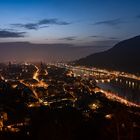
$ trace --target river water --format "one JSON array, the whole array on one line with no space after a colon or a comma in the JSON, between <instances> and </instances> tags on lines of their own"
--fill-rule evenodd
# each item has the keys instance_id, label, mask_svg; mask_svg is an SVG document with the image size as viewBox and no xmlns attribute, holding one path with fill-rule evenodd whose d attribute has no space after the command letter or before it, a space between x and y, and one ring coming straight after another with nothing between
<instances>
[{"instance_id":1,"label":"river water","mask_svg":"<svg viewBox=\"0 0 140 140\"><path fill-rule=\"evenodd\" d=\"M140 90L136 89L127 88L120 85L116 85L111 83L99 83L96 85L105 90L113 91L111 92L113 92L119 96L120 96L132 102L140 104Z\"/></svg>"}]
</instances>

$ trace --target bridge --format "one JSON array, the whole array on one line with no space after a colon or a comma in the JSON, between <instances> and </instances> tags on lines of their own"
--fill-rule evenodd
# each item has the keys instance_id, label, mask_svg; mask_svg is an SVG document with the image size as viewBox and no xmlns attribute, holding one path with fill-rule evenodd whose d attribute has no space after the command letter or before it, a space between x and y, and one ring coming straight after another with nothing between
<instances>
[{"instance_id":1,"label":"bridge","mask_svg":"<svg viewBox=\"0 0 140 140\"><path fill-rule=\"evenodd\" d=\"M88 68L82 67L68 66L64 66L73 72L74 74L74 76L79 76L85 78L93 77L96 81L97 83L101 82L99 83L110 83L119 84L126 87L134 89L136 89L140 90L140 77L138 77L132 74L128 74L123 72L111 71L104 70L95 68Z\"/></svg>"}]
</instances>

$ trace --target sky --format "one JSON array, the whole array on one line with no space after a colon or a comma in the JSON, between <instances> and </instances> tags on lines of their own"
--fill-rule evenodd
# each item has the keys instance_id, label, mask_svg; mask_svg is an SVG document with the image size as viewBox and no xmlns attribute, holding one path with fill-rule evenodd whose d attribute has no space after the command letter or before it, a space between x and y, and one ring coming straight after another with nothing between
<instances>
[{"instance_id":1,"label":"sky","mask_svg":"<svg viewBox=\"0 0 140 140\"><path fill-rule=\"evenodd\" d=\"M47 43L66 43L80 45L106 46L110 46L119 41L130 37L135 36L140 34L140 0L0 0L0 42L28 41L34 43L39 43L43 44Z\"/></svg>"}]
</instances>

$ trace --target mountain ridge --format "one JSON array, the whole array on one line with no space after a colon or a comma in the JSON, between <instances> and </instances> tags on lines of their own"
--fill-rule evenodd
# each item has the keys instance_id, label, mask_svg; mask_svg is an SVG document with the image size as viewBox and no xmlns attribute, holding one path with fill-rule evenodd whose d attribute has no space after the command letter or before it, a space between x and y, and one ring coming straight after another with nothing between
<instances>
[{"instance_id":1,"label":"mountain ridge","mask_svg":"<svg viewBox=\"0 0 140 140\"><path fill-rule=\"evenodd\" d=\"M128 72L135 73L140 73L140 66L139 68L140 62L140 36L136 36L136 37L131 38L120 42L115 45L115 46L110 49L107 49L109 50L98 53L92 54L84 58L80 59L76 61L75 62L76 65L93 66L101 68L104 68L112 70L116 70Z\"/></svg>"}]
</instances>

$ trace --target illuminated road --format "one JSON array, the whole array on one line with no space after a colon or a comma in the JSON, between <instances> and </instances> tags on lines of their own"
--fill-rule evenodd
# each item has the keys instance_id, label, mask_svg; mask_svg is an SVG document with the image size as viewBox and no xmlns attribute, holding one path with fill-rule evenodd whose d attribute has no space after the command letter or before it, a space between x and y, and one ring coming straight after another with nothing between
<instances>
[{"instance_id":1,"label":"illuminated road","mask_svg":"<svg viewBox=\"0 0 140 140\"><path fill-rule=\"evenodd\" d=\"M139 77L135 75L122 72L116 71L110 71L94 68L89 68L78 66L62 65L63 66L72 71L74 71L72 72L76 75L78 74L74 73L76 70L79 71L87 73L86 72L93 74L91 73L96 72L102 73L108 76L108 75L112 75L113 77L114 78L121 77L119 76L132 79L137 80L139 81L140 79L140 77ZM104 94L108 99L119 102L122 104L126 105L127 106L139 107L140 109L140 104L135 103L127 100L122 97L121 97L117 95L116 94L116 93L106 91L102 89L98 89L98 91L94 91L94 89L92 90L95 92L100 92ZM108 81L111 79L107 79ZM94 77L94 74L93 75Z\"/></svg>"},{"instance_id":2,"label":"illuminated road","mask_svg":"<svg viewBox=\"0 0 140 140\"><path fill-rule=\"evenodd\" d=\"M36 98L36 99L40 99L38 97L38 95L32 86L29 86L31 85L26 83L22 80L19 81L19 82L24 85L28 87L32 90L34 95Z\"/></svg>"},{"instance_id":3,"label":"illuminated road","mask_svg":"<svg viewBox=\"0 0 140 140\"><path fill-rule=\"evenodd\" d=\"M135 75L129 74L122 72L111 71L103 70L95 68L94 69L92 68L88 68L76 66L77 67L67 65L63 65L64 68L65 66L65 68L70 70L71 72L72 70L75 75L78 75L75 73L77 69L78 73L80 71L84 73L88 72L90 76L90 72L94 77L94 73L92 72L97 72L102 73L108 76L109 75L113 76L112 75L116 78L120 76L127 78L131 78L136 80L140 80L140 77L138 77ZM30 88L33 92L36 98L41 104L42 100L38 97L38 93L36 91L36 87L44 87L46 90L48 86L48 84L44 82L45 81L39 79L40 71L39 66L38 68L35 64L34 66L36 69L36 70L33 75L32 79L33 79L38 82L34 83L32 83L32 84L24 82L24 80L19 80L19 82ZM115 93L103 90L104 89L98 89L98 91L94 91L94 89L92 90L95 92L102 92L108 99L119 102L126 105L127 106L129 106L140 107L140 104L135 103L127 100L125 98L121 97ZM73 93L73 92L68 93L74 98L76 98ZM44 76L48 75L48 74L47 70L44 70L45 72ZM6 81L4 77L2 76L0 76L1 79ZM64 90L67 92L65 88L64 86ZM61 67L63 66L59 66L58 65L56 66ZM109 80L108 78L107 80Z\"/></svg>"},{"instance_id":4,"label":"illuminated road","mask_svg":"<svg viewBox=\"0 0 140 140\"><path fill-rule=\"evenodd\" d=\"M43 87L47 88L48 86L48 84L47 84L41 80L38 79L40 78L38 78L40 70L39 69L36 65L34 65L36 69L36 71L33 76L33 79L37 81L38 82L37 86L36 84L31 86L34 86ZM45 70L45 77L48 73L47 70Z\"/></svg>"},{"instance_id":5,"label":"illuminated road","mask_svg":"<svg viewBox=\"0 0 140 140\"><path fill-rule=\"evenodd\" d=\"M107 91L100 89L99 89L95 92L100 92L104 94L108 99L119 102L127 106L131 107L131 106L135 107L139 107L140 109L140 104L137 104L127 100L122 97L119 96L112 92Z\"/></svg>"},{"instance_id":6,"label":"illuminated road","mask_svg":"<svg viewBox=\"0 0 140 140\"><path fill-rule=\"evenodd\" d=\"M36 72L34 73L33 78L34 79L39 82L38 75L39 77L39 68L35 65L33 66L36 68Z\"/></svg>"},{"instance_id":7,"label":"illuminated road","mask_svg":"<svg viewBox=\"0 0 140 140\"><path fill-rule=\"evenodd\" d=\"M24 82L24 80L20 80L20 84L21 83L30 88L33 92L37 100L38 99L40 101L41 101L39 97L38 98L38 94L35 89L37 87L42 87L47 88L48 86L49 85L44 82L38 79L40 78L38 78L40 70L39 69L36 65L33 66L37 69L36 70L33 76L33 79L37 81L37 83L35 84L29 84ZM45 75L49 74L48 73L46 69L45 71Z\"/></svg>"}]
</instances>

